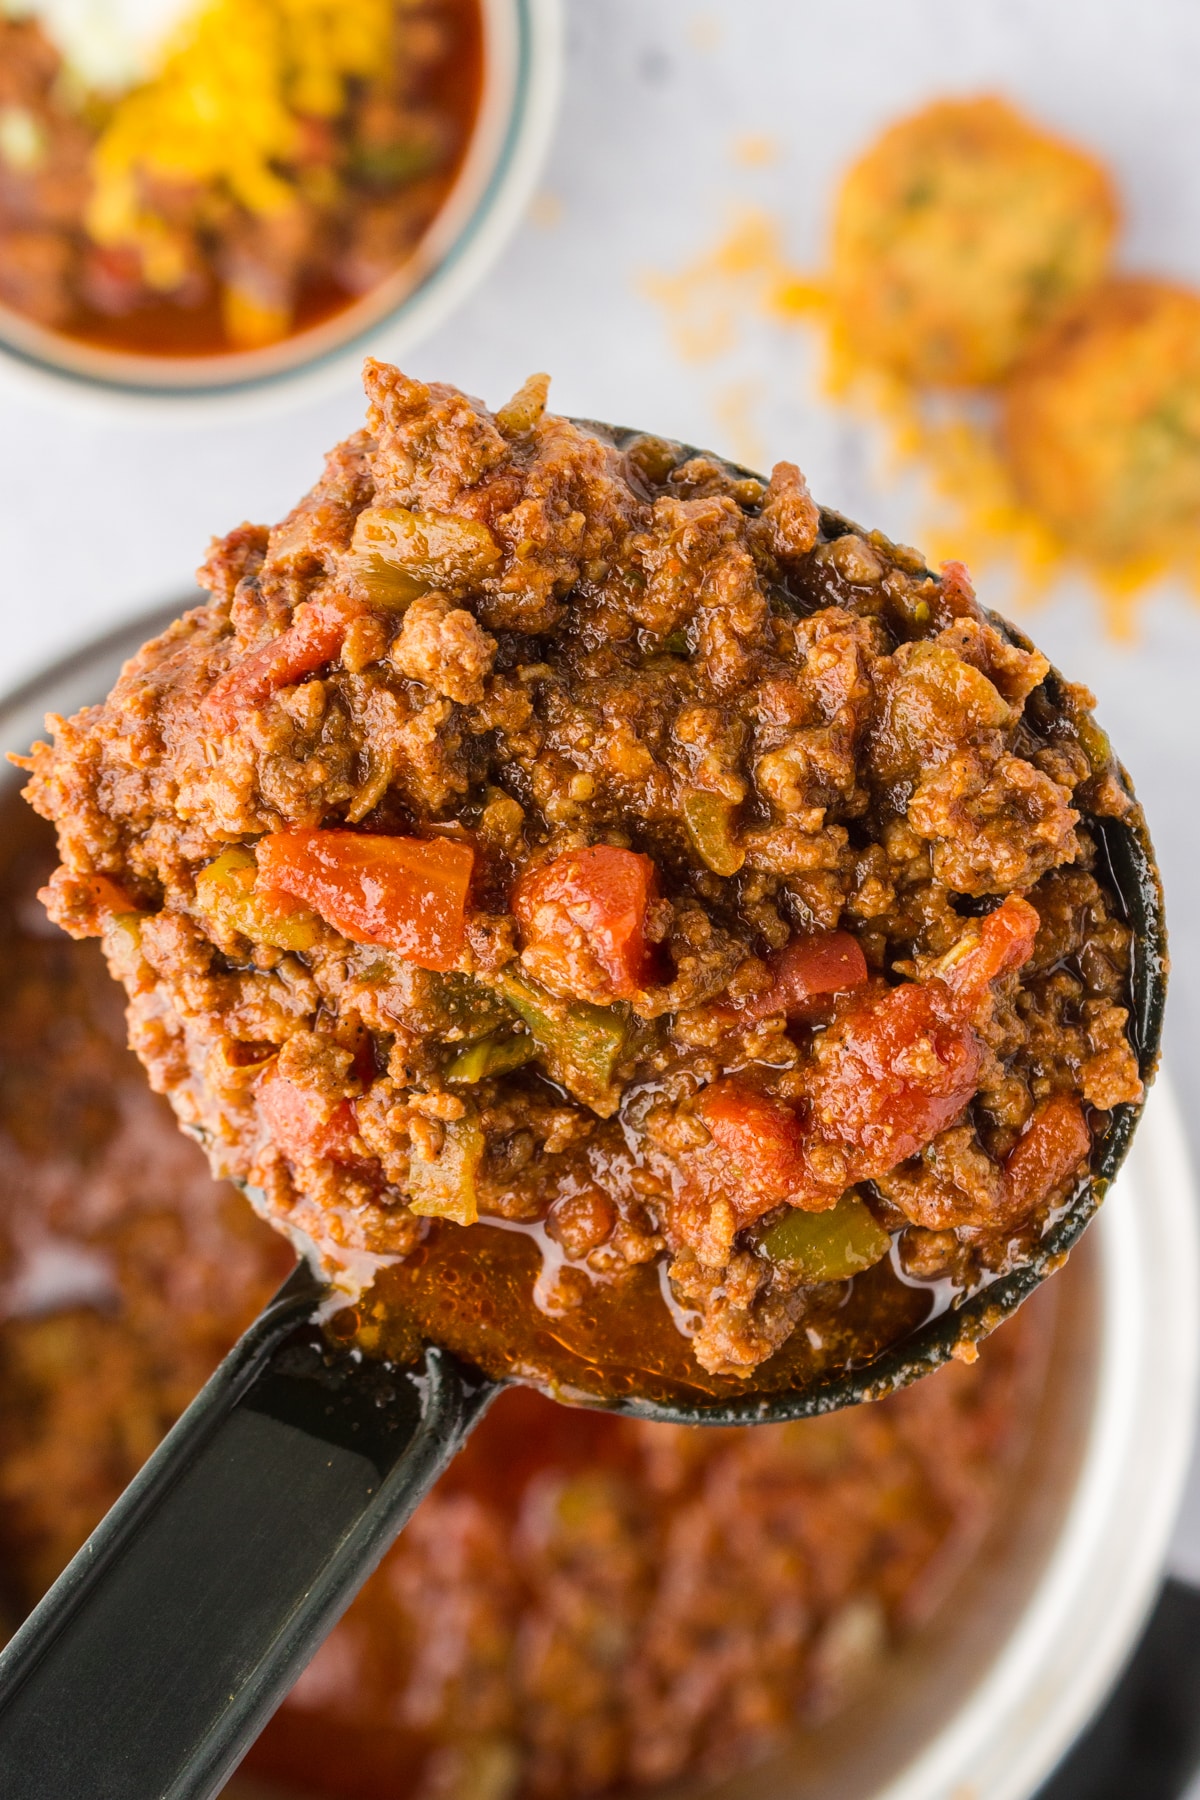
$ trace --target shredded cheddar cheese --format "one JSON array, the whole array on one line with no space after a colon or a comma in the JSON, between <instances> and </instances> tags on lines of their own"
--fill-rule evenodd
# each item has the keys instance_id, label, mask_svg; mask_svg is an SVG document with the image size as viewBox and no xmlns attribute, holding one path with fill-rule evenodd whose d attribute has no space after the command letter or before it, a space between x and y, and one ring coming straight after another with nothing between
<instances>
[{"instance_id":1,"label":"shredded cheddar cheese","mask_svg":"<svg viewBox=\"0 0 1200 1800\"><path fill-rule=\"evenodd\" d=\"M393 14L392 0L210 0L180 23L166 45L156 75L118 99L94 152L94 190L86 221L90 235L101 245L136 249L150 284L166 292L179 284L185 272L183 237L171 227L168 210L153 203L155 182L206 191L213 205L233 203L261 216L284 214L295 204L295 189L286 172L302 141L303 119L334 119L345 103L347 81L376 71L392 52ZM262 322L247 321L249 334L263 335Z\"/></svg>"},{"instance_id":2,"label":"shredded cheddar cheese","mask_svg":"<svg viewBox=\"0 0 1200 1800\"><path fill-rule=\"evenodd\" d=\"M784 257L780 228L766 213L751 209L736 215L714 247L676 275L647 274L643 283L646 293L664 308L677 349L685 361L710 361L728 349L736 338L738 317L769 306L772 290L793 276Z\"/></svg>"}]
</instances>

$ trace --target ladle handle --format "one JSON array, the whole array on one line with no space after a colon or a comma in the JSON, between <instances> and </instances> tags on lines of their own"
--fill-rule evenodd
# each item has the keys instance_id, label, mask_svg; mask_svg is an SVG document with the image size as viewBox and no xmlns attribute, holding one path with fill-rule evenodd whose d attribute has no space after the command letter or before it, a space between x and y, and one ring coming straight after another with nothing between
<instances>
[{"instance_id":1,"label":"ladle handle","mask_svg":"<svg viewBox=\"0 0 1200 1800\"><path fill-rule=\"evenodd\" d=\"M402 1371L330 1352L312 1322L323 1292L301 1268L248 1331L0 1656L0 1792L6 1800L207 1800L214 1795L497 1391L440 1350L429 1350L422 1367Z\"/></svg>"}]
</instances>

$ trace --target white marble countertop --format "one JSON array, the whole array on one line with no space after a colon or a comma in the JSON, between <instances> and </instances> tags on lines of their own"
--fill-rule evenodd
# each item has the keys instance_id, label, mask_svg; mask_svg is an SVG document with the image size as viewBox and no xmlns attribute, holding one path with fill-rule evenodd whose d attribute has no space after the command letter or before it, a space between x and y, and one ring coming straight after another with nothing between
<instances>
[{"instance_id":1,"label":"white marble countertop","mask_svg":"<svg viewBox=\"0 0 1200 1800\"><path fill-rule=\"evenodd\" d=\"M815 264L835 172L884 120L939 92L999 89L1108 157L1128 198L1127 261L1200 281L1200 119L1193 94L1200 57L1200 10L1189 0L916 0L838 0L836 7L767 0L568 0L568 71L561 120L539 196L486 285L407 360L413 373L449 379L497 404L534 368L554 372L553 404L562 410L643 425L752 460L796 459L821 499L907 539L917 536L911 493L878 481L864 429L817 398L810 338L736 307L723 346L700 359L682 357L646 277L676 271L713 246L730 219L760 207L779 223L790 260ZM317 474L322 451L359 422L360 396L352 384L319 403L254 421L181 430L168 424L112 422L29 396L0 372L0 603L4 609L4 687L93 634L186 589L209 536L244 519L275 519ZM1175 968L1167 1045L1195 1149L1200 1147L1200 841L1195 821L1200 711L1191 683L1200 672L1200 606L1167 588L1142 609L1139 640L1119 646L1098 632L1096 607L1084 590L1066 587L1032 623L1043 648L1099 694L1100 713L1143 795L1170 895ZM1176 1566L1200 1580L1200 1477L1177 1539Z\"/></svg>"}]
</instances>

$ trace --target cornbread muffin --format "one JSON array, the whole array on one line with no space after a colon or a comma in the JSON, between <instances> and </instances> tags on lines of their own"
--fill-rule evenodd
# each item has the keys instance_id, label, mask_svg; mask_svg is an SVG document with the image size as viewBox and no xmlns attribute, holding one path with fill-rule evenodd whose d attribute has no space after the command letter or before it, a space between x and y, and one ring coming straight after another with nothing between
<instances>
[{"instance_id":1,"label":"cornbread muffin","mask_svg":"<svg viewBox=\"0 0 1200 1800\"><path fill-rule=\"evenodd\" d=\"M840 326L855 353L912 381L957 386L1000 380L1086 297L1107 273L1119 215L1115 192L1105 169L1084 153L1034 124L998 97L938 101L887 130L847 174L839 193L834 217L832 283Z\"/></svg>"},{"instance_id":2,"label":"cornbread muffin","mask_svg":"<svg viewBox=\"0 0 1200 1800\"><path fill-rule=\"evenodd\" d=\"M1200 295L1151 278L1128 278L1106 285L1038 357L1019 372L1004 394L1003 430L1006 449L1019 490L1070 546L1097 560L1111 562L1142 556L1172 561L1179 534L1195 534L1200 525Z\"/></svg>"}]
</instances>

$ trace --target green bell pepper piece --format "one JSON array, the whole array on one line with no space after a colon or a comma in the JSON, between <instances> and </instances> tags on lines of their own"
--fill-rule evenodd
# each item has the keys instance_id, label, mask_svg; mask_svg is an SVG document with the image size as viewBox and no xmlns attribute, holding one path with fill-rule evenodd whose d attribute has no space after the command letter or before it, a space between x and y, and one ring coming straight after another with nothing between
<instances>
[{"instance_id":1,"label":"green bell pepper piece","mask_svg":"<svg viewBox=\"0 0 1200 1800\"><path fill-rule=\"evenodd\" d=\"M267 944L284 951L306 951L318 941L320 927L312 912L300 907L285 912L271 906L256 889L257 863L253 849L239 845L222 852L195 877L195 905L200 914L219 931L236 931L255 942Z\"/></svg>"},{"instance_id":2,"label":"green bell pepper piece","mask_svg":"<svg viewBox=\"0 0 1200 1800\"><path fill-rule=\"evenodd\" d=\"M697 853L708 868L719 876L729 877L737 873L744 864L745 854L734 841L732 826L737 809L735 803L711 791L697 790L685 795L682 805L684 821L690 838Z\"/></svg>"},{"instance_id":3,"label":"green bell pepper piece","mask_svg":"<svg viewBox=\"0 0 1200 1800\"><path fill-rule=\"evenodd\" d=\"M436 1158L429 1160L413 1155L410 1160L407 1197L410 1210L416 1215L447 1218L461 1225L474 1224L477 1219L477 1178L485 1151L484 1135L477 1119L470 1113L445 1125L442 1149Z\"/></svg>"},{"instance_id":4,"label":"green bell pepper piece","mask_svg":"<svg viewBox=\"0 0 1200 1800\"><path fill-rule=\"evenodd\" d=\"M817 1214L793 1208L767 1230L759 1242L759 1248L772 1260L800 1274L807 1283L842 1281L876 1264L890 1251L890 1235L880 1227L863 1201L852 1192L845 1194L834 1209Z\"/></svg>"},{"instance_id":5,"label":"green bell pepper piece","mask_svg":"<svg viewBox=\"0 0 1200 1800\"><path fill-rule=\"evenodd\" d=\"M616 1068L628 1040L629 1015L622 1006L604 1007L587 1002L561 1002L525 975L506 968L497 979L497 989L525 1025L550 1076L602 1117L610 1117L616 1110L621 1096L613 1084Z\"/></svg>"}]
</instances>

